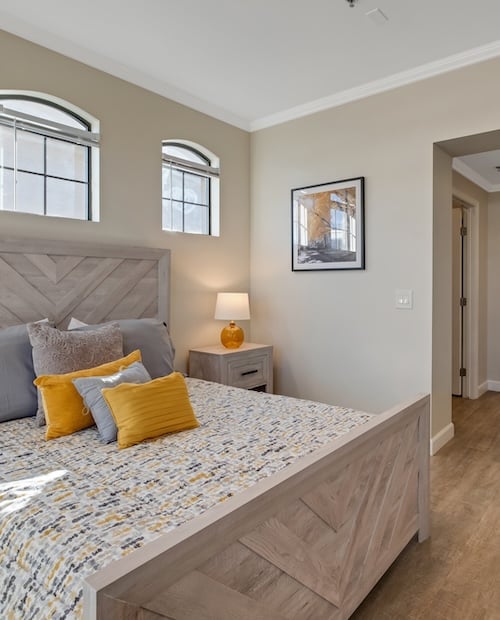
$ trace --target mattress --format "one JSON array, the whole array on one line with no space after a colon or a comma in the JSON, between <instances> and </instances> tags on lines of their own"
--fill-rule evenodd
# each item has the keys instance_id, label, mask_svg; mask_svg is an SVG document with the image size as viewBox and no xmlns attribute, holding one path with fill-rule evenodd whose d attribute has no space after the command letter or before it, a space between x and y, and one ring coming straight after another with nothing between
<instances>
[{"instance_id":1,"label":"mattress","mask_svg":"<svg viewBox=\"0 0 500 620\"><path fill-rule=\"evenodd\" d=\"M44 441L44 429L37 428L32 418L0 424L0 618L11 620L79 618L82 614L82 582L86 576L196 516L335 438L368 421L371 415L349 409L281 396L253 392L194 379L187 379L189 393L200 427L121 450L114 444L102 445L94 428L51 441Z\"/></svg>"}]
</instances>

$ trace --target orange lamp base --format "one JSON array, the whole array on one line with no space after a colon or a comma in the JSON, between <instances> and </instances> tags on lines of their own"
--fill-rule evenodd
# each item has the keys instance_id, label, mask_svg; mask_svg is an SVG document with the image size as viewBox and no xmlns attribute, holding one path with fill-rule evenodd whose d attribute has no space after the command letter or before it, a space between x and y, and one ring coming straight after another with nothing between
<instances>
[{"instance_id":1,"label":"orange lamp base","mask_svg":"<svg viewBox=\"0 0 500 620\"><path fill-rule=\"evenodd\" d=\"M230 321L229 325L223 328L220 335L220 340L224 347L232 349L235 349L240 347L244 340L244 333L243 329L236 325L235 321Z\"/></svg>"}]
</instances>

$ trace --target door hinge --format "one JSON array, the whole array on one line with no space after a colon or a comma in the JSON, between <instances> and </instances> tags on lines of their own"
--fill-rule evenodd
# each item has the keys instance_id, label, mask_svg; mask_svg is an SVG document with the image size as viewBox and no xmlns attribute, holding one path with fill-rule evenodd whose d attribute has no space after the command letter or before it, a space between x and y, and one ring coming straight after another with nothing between
<instances>
[{"instance_id":1,"label":"door hinge","mask_svg":"<svg viewBox=\"0 0 500 620\"><path fill-rule=\"evenodd\" d=\"M460 377L466 377L467 375L467 373L466 368L460 368L460 372L459 373Z\"/></svg>"},{"instance_id":2,"label":"door hinge","mask_svg":"<svg viewBox=\"0 0 500 620\"><path fill-rule=\"evenodd\" d=\"M467 298L463 297L461 297L460 300L460 306L463 307L467 306Z\"/></svg>"},{"instance_id":3,"label":"door hinge","mask_svg":"<svg viewBox=\"0 0 500 620\"><path fill-rule=\"evenodd\" d=\"M460 235L462 236L466 236L467 234L467 228L466 226L462 226L460 229Z\"/></svg>"}]
</instances>

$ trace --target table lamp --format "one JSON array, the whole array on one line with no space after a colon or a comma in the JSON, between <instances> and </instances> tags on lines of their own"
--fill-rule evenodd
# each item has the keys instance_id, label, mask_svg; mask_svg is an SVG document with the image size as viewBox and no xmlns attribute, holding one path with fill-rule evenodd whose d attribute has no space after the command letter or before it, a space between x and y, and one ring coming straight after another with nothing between
<instances>
[{"instance_id":1,"label":"table lamp","mask_svg":"<svg viewBox=\"0 0 500 620\"><path fill-rule=\"evenodd\" d=\"M216 302L215 315L215 320L229 320L229 325L223 328L220 335L220 340L224 347L232 349L240 347L244 340L244 334L243 329L236 325L235 320L246 320L250 319L249 301L248 293L218 293Z\"/></svg>"}]
</instances>

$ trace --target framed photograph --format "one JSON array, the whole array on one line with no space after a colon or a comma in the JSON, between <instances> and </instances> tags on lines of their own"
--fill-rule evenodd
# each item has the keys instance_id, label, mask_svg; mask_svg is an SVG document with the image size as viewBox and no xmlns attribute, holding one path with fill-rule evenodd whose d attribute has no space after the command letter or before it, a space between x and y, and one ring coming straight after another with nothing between
<instances>
[{"instance_id":1,"label":"framed photograph","mask_svg":"<svg viewBox=\"0 0 500 620\"><path fill-rule=\"evenodd\" d=\"M315 270L364 269L364 176L294 189L291 192L292 206L292 271Z\"/></svg>"}]
</instances>

